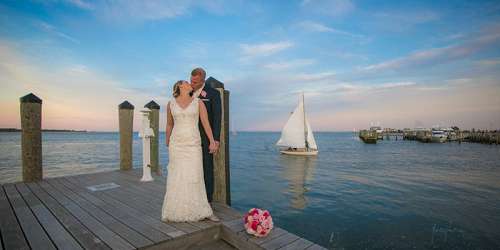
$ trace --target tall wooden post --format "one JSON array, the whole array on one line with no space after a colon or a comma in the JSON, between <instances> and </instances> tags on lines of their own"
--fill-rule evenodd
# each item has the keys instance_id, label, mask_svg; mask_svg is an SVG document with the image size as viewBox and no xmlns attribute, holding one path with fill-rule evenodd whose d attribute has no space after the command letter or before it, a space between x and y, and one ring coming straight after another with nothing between
<instances>
[{"instance_id":1,"label":"tall wooden post","mask_svg":"<svg viewBox=\"0 0 500 250\"><path fill-rule=\"evenodd\" d=\"M220 139L220 148L218 153L214 155L214 187L213 200L222 203L229 205L231 204L230 189L230 176L229 153L229 91L224 89L224 84L211 77L206 80L206 84L218 90L221 96L222 116Z\"/></svg>"},{"instance_id":2,"label":"tall wooden post","mask_svg":"<svg viewBox=\"0 0 500 250\"><path fill-rule=\"evenodd\" d=\"M152 101L151 101L143 107L148 108L152 111L150 114L150 127L153 129L154 133L154 137L151 138L150 145L150 164L152 173L155 173L159 175L161 174L161 169L159 166L159 115L160 107L156 102Z\"/></svg>"},{"instance_id":3,"label":"tall wooden post","mask_svg":"<svg viewBox=\"0 0 500 250\"><path fill-rule=\"evenodd\" d=\"M42 157L41 116L42 100L33 94L31 93L20 98L20 112L21 118L22 140L22 177L24 182L31 182L43 180Z\"/></svg>"},{"instance_id":4,"label":"tall wooden post","mask_svg":"<svg viewBox=\"0 0 500 250\"><path fill-rule=\"evenodd\" d=\"M128 170L132 169L133 165L132 156L133 132L133 120L134 106L127 101L125 101L119 105L119 123L120 145L120 170Z\"/></svg>"}]
</instances>

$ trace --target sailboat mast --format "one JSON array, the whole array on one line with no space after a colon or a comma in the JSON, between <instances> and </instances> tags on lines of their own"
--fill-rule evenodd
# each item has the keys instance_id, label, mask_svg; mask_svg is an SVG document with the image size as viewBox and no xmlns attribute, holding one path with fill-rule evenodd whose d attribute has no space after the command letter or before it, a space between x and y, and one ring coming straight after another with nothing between
<instances>
[{"instance_id":1,"label":"sailboat mast","mask_svg":"<svg viewBox=\"0 0 500 250\"><path fill-rule=\"evenodd\" d=\"M308 135L308 132L306 120L305 107L305 103L304 92L302 92L303 111L304 132L304 136L306 151L309 151L309 147L307 139Z\"/></svg>"}]
</instances>

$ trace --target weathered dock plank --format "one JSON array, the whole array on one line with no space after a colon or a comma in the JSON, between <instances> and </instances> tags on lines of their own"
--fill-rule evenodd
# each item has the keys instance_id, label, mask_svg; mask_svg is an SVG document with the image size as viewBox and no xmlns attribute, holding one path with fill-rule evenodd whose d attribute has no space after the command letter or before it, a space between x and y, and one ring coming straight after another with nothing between
<instances>
[{"instance_id":1,"label":"weathered dock plank","mask_svg":"<svg viewBox=\"0 0 500 250\"><path fill-rule=\"evenodd\" d=\"M29 246L26 240L25 240L23 232L20 225L19 225L11 206L4 191L3 186L1 186L0 189L0 230L1 234L2 244L6 250L15 249L29 249Z\"/></svg>"},{"instance_id":2,"label":"weathered dock plank","mask_svg":"<svg viewBox=\"0 0 500 250\"><path fill-rule=\"evenodd\" d=\"M120 207L136 218L140 219L145 223L158 230L164 233L173 238L182 235L186 233L180 231L173 227L172 227L165 223L161 222L158 218L154 218L144 213L142 213L130 204L125 202L122 202L114 198L114 197L103 192L92 192L93 195L100 198L104 201L116 207ZM66 177L65 179L71 182L75 185L81 184L73 177ZM83 188L82 186L79 187Z\"/></svg>"},{"instance_id":3,"label":"weathered dock plank","mask_svg":"<svg viewBox=\"0 0 500 250\"><path fill-rule=\"evenodd\" d=\"M17 219L31 248L36 249L56 249L49 237L46 233L33 214L30 209L20 195L13 184L5 184L4 187L5 192L15 213Z\"/></svg>"},{"instance_id":4,"label":"weathered dock plank","mask_svg":"<svg viewBox=\"0 0 500 250\"><path fill-rule=\"evenodd\" d=\"M144 196L148 197L148 201L152 201L148 204L152 205L155 211L161 211L165 190L165 177L159 178L157 176L158 180L154 182L149 182L145 183L139 182L140 177L137 171L127 171L127 174L121 175L131 183L128 184L132 184L137 182L142 183L138 185L136 184L131 186L140 188L139 192ZM216 225L218 223L207 220L196 222L188 222L186 223L201 229L205 229ZM161 213L158 215L161 216ZM137 174L130 174L135 173Z\"/></svg>"},{"instance_id":5,"label":"weathered dock plank","mask_svg":"<svg viewBox=\"0 0 500 250\"><path fill-rule=\"evenodd\" d=\"M141 220L137 218L122 206L114 206L100 199L89 193L82 188L73 186L73 184L71 184L64 178L60 178L59 181L69 189L80 195L87 200L111 215L116 219L127 225L156 243L164 241L170 239L170 237Z\"/></svg>"},{"instance_id":6,"label":"weathered dock plank","mask_svg":"<svg viewBox=\"0 0 500 250\"><path fill-rule=\"evenodd\" d=\"M77 242L65 229L46 207L42 204L38 198L32 194L32 192L28 189L24 183L17 183L16 187L18 191L24 199L41 225L45 230L58 249L64 249L83 249Z\"/></svg>"},{"instance_id":7,"label":"weathered dock plank","mask_svg":"<svg viewBox=\"0 0 500 250\"><path fill-rule=\"evenodd\" d=\"M58 179L50 179L46 181L61 193L65 195L94 217L113 231L129 242L133 245L138 248L147 246L153 244L153 242L121 222L117 220L109 214L100 209L84 199L80 197L70 190L66 188L61 184L60 184Z\"/></svg>"},{"instance_id":8,"label":"weathered dock plank","mask_svg":"<svg viewBox=\"0 0 500 250\"><path fill-rule=\"evenodd\" d=\"M163 199L159 200L151 196L148 191L141 187L147 183L140 182L138 179L133 182L129 179L118 173L118 177L115 173L110 173L112 174L101 180L105 182L113 181L121 185L120 188L110 189L101 192L108 192L118 199L125 202L128 201L129 203L133 202L140 211L153 217L160 219L161 217L161 211ZM202 229L189 223L184 222L178 223L172 222L168 222L168 224L186 233L193 233Z\"/></svg>"},{"instance_id":9,"label":"weathered dock plank","mask_svg":"<svg viewBox=\"0 0 500 250\"><path fill-rule=\"evenodd\" d=\"M277 249L292 243L300 238L296 235L286 232L286 233L278 237L266 242L261 245L262 248L272 250Z\"/></svg>"},{"instance_id":10,"label":"weathered dock plank","mask_svg":"<svg viewBox=\"0 0 500 250\"><path fill-rule=\"evenodd\" d=\"M128 226L132 228L154 242L158 243L169 239L170 237L160 231L159 231L140 220L136 218L128 212L121 206L114 206L100 199L89 193L82 188L75 186L67 181L65 178L58 178L57 180L68 189L74 192L91 203L109 214L117 220Z\"/></svg>"},{"instance_id":11,"label":"weathered dock plank","mask_svg":"<svg viewBox=\"0 0 500 250\"><path fill-rule=\"evenodd\" d=\"M132 186L138 189L137 191L143 194L141 197L147 198L154 211L160 211L159 216L161 216L161 210L163 203L164 195L166 186L164 180L166 179L163 177L159 178L154 182L139 182L138 175L133 175L125 174L121 177L123 177L132 184L133 183L139 183ZM197 231L199 229L204 229L212 227L217 225L217 223L207 220L196 222L174 223L182 227L191 232ZM127 173L132 173L137 171L127 171ZM190 227L189 225L194 226Z\"/></svg>"},{"instance_id":12,"label":"weathered dock plank","mask_svg":"<svg viewBox=\"0 0 500 250\"><path fill-rule=\"evenodd\" d=\"M87 212L82 209L75 203L50 185L46 182L41 182L40 185L45 191L55 199L81 222L88 228L97 236L109 246L113 249L118 249L122 250L135 249L135 247L115 233L109 229L104 225Z\"/></svg>"},{"instance_id":13,"label":"weathered dock plank","mask_svg":"<svg viewBox=\"0 0 500 250\"><path fill-rule=\"evenodd\" d=\"M67 210L63 207L53 198L47 193L36 183L30 183L26 185L30 188L30 189L45 205L58 219L63 225L72 235L80 244L83 248L87 249L91 249L104 250L110 249L107 245L96 236L88 229L76 218Z\"/></svg>"}]
</instances>

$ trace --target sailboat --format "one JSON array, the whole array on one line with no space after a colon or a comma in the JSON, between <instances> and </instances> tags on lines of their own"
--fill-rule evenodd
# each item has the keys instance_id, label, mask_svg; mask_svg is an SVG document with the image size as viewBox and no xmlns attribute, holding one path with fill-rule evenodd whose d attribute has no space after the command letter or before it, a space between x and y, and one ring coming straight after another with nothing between
<instances>
[{"instance_id":1,"label":"sailboat","mask_svg":"<svg viewBox=\"0 0 500 250\"><path fill-rule=\"evenodd\" d=\"M310 156L318 154L318 148L315 141L312 130L308 121L307 118L304 106L304 94L302 93L297 106L289 118L282 131L280 140L275 144L281 148L280 152L283 154L293 155L297 155Z\"/></svg>"}]
</instances>

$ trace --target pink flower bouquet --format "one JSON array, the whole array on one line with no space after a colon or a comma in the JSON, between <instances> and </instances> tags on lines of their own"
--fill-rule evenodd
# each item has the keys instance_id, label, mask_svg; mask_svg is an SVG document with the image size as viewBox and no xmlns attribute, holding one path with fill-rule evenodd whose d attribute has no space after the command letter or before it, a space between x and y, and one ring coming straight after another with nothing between
<instances>
[{"instance_id":1,"label":"pink flower bouquet","mask_svg":"<svg viewBox=\"0 0 500 250\"><path fill-rule=\"evenodd\" d=\"M244 226L247 233L259 237L263 237L268 235L273 227L273 223L272 218L269 211L256 208L251 208L244 216Z\"/></svg>"}]
</instances>

